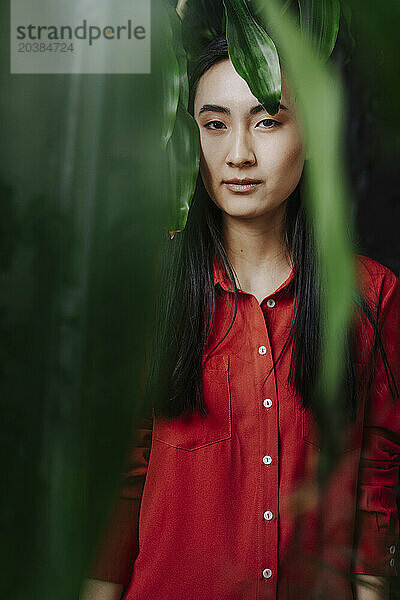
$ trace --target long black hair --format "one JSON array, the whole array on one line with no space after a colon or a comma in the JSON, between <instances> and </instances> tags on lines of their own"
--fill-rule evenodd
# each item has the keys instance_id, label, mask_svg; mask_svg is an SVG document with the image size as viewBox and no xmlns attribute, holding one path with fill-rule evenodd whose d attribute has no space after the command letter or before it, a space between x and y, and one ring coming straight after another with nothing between
<instances>
[{"instance_id":1,"label":"long black hair","mask_svg":"<svg viewBox=\"0 0 400 600\"><path fill-rule=\"evenodd\" d=\"M237 313L238 295L234 274L223 245L222 212L210 198L199 173L185 228L171 239L167 231L163 241L160 290L158 297L157 318L151 350L147 391L156 415L172 418L198 410L203 415L208 414L202 396L202 376L204 347L212 326L212 317L218 290L213 285L213 255L217 256L234 290L234 312L230 325L213 350L217 347L230 331ZM290 330L282 351L275 361L273 369L293 338L289 381L298 394L304 409L311 409L318 420L320 415L316 384L321 361L321 281L318 270L312 228L302 202L303 174L298 185L286 202L284 249L294 269L294 307ZM360 391L365 390L365 382L358 381L354 369L354 332L350 326L345 347L343 380L336 408L341 411L347 422L354 422L357 414L357 399ZM189 112L193 115L196 88L201 76L217 62L229 58L226 38L223 33L214 39L190 68ZM370 306L361 290L355 299L355 305L364 320L372 325L374 335L373 346L381 351L392 394L398 394L396 383L391 372L378 329L379 307Z\"/></svg>"}]
</instances>

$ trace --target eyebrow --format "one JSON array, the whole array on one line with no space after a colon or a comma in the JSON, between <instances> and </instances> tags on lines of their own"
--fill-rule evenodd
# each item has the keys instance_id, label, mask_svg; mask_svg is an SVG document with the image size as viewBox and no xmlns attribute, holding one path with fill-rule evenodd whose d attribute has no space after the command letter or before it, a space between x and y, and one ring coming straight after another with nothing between
<instances>
[{"instance_id":1,"label":"eyebrow","mask_svg":"<svg viewBox=\"0 0 400 600\"><path fill-rule=\"evenodd\" d=\"M231 112L230 109L227 107L211 104L204 104L200 109L198 115L199 115L205 112L216 112L225 114L230 116ZM249 115L253 115L266 111L265 107L259 103L258 105L254 106L249 110ZM283 110L288 110L288 108L280 103L279 108Z\"/></svg>"}]
</instances>

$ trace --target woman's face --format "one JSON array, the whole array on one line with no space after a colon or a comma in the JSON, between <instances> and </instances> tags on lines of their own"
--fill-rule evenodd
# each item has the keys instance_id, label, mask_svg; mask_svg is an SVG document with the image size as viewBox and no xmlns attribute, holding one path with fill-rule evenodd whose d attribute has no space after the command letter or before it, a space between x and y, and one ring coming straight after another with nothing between
<instances>
[{"instance_id":1,"label":"woman's face","mask_svg":"<svg viewBox=\"0 0 400 600\"><path fill-rule=\"evenodd\" d=\"M201 148L200 171L206 190L213 201L229 216L243 218L257 218L268 215L282 208L285 201L297 186L302 173L304 161L301 129L296 119L293 102L283 73L281 108L272 118L251 92L245 80L238 75L230 60L226 59L213 65L199 80L194 102L194 116L199 128ZM258 181L250 185L238 185L226 183L233 179L253 179Z\"/></svg>"}]
</instances>

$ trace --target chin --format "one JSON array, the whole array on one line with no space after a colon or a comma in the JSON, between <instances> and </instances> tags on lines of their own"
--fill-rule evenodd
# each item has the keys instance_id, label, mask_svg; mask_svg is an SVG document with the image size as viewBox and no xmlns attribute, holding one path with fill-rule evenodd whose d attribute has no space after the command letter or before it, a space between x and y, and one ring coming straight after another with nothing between
<instances>
[{"instance_id":1,"label":"chin","mask_svg":"<svg viewBox=\"0 0 400 600\"><path fill-rule=\"evenodd\" d=\"M257 209L255 208L252 210L247 209L243 208L242 210L238 209L234 209L226 210L222 209L223 213L228 216L232 218L236 218L249 219L257 217L261 217L266 213L259 214L257 213Z\"/></svg>"},{"instance_id":2,"label":"chin","mask_svg":"<svg viewBox=\"0 0 400 600\"><path fill-rule=\"evenodd\" d=\"M241 209L242 210L252 210L260 207L260 205L262 202L262 198L258 198L254 195L237 194L231 197L227 198L226 197L218 203L222 210L224 210L227 212L236 212Z\"/></svg>"}]
</instances>

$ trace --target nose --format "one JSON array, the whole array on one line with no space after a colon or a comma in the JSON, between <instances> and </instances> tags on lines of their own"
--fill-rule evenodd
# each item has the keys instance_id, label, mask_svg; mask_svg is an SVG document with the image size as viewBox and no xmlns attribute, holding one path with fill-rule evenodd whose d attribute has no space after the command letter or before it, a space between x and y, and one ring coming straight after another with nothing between
<instances>
[{"instance_id":1,"label":"nose","mask_svg":"<svg viewBox=\"0 0 400 600\"><path fill-rule=\"evenodd\" d=\"M230 141L230 146L229 151L226 157L226 164L230 166L247 166L255 164L256 160L252 145L251 136L246 128L239 128L233 132Z\"/></svg>"}]
</instances>

